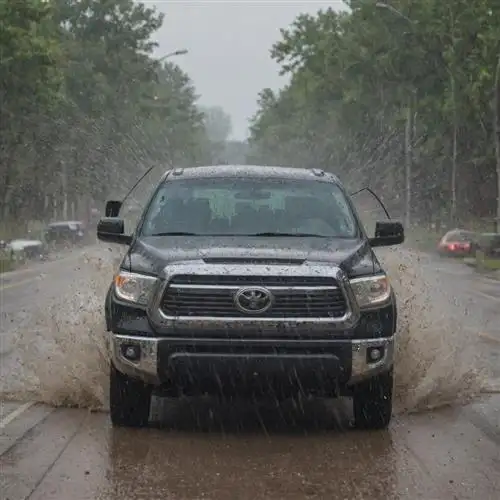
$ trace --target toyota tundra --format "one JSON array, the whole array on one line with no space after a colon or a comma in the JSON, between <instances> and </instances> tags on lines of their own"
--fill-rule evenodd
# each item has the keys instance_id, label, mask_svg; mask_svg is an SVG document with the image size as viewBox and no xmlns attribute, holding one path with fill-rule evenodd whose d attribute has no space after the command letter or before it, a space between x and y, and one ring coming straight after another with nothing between
<instances>
[{"instance_id":1,"label":"toyota tundra","mask_svg":"<svg viewBox=\"0 0 500 500\"><path fill-rule=\"evenodd\" d=\"M104 304L110 354L110 415L113 426L147 426L153 393L171 397L206 394L224 397L253 395L267 391L281 399L298 393L323 397L352 397L355 426L377 430L388 426L391 420L396 326L396 302L393 287L372 248L403 243L405 233L401 224L390 220L377 222L374 236L368 236L349 194L335 175L318 169L226 165L172 169L165 173L147 203L132 234L126 234L124 220L119 217L121 202L108 201L105 217L98 222L98 239L129 246L113 279Z\"/></svg>"}]
</instances>

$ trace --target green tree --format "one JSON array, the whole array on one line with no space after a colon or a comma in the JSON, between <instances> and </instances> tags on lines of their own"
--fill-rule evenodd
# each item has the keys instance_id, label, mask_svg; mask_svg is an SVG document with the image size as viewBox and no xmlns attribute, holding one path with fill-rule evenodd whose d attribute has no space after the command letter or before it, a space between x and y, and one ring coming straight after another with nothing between
<instances>
[{"instance_id":1,"label":"green tree","mask_svg":"<svg viewBox=\"0 0 500 500\"><path fill-rule=\"evenodd\" d=\"M350 12L319 11L316 16L300 15L273 47L272 56L290 78L290 83L276 95L267 90L260 96L259 108L251 127L251 152L267 163L277 161L308 166L312 163L337 172L354 187L369 184L386 194L386 200L399 213L405 213L407 193L413 219L424 220L441 213L446 222L465 223L471 216L493 218L496 193L492 98L500 38L500 5L483 0L426 0L419 2L396 0L386 3L363 0L349 1Z\"/></svg>"},{"instance_id":2,"label":"green tree","mask_svg":"<svg viewBox=\"0 0 500 500\"><path fill-rule=\"evenodd\" d=\"M202 107L203 115L203 121L208 140L208 147L210 152L211 162L216 164L226 161L224 157L229 137L232 131L232 124L231 117L219 106L215 106L211 107Z\"/></svg>"},{"instance_id":3,"label":"green tree","mask_svg":"<svg viewBox=\"0 0 500 500\"><path fill-rule=\"evenodd\" d=\"M212 106L214 107L203 108L204 115L204 121L209 140L215 143L223 143L227 141L232 131L232 126L231 117L219 106Z\"/></svg>"},{"instance_id":4,"label":"green tree","mask_svg":"<svg viewBox=\"0 0 500 500\"><path fill-rule=\"evenodd\" d=\"M198 109L196 92L190 78L175 64L163 64L151 57L156 44L151 39L163 23L163 16L144 4L130 0L0 0L2 27L0 34L1 69L0 105L0 206L2 221L75 217L84 217L90 204L101 203L111 193L120 195L152 164L164 170L174 163L197 164L209 161L210 154L203 113Z\"/></svg>"},{"instance_id":5,"label":"green tree","mask_svg":"<svg viewBox=\"0 0 500 500\"><path fill-rule=\"evenodd\" d=\"M0 48L2 55L0 59L0 208L1 218L5 221L13 210L20 206L21 200L15 195L20 183L29 188L30 173L24 168L19 168L18 158L32 155L30 148L26 148L33 125L33 121L56 106L61 97L60 92L63 81L63 75L60 65L62 51L54 30L51 5L35 0L21 0L14 2L7 0L0 0L0 16L2 20L2 30L0 30Z\"/></svg>"}]
</instances>

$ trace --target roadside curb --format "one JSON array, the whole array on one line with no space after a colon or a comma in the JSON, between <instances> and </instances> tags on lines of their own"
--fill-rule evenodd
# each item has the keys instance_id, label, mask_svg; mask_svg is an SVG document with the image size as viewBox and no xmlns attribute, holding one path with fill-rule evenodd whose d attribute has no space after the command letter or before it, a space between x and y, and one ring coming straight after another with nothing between
<instances>
[{"instance_id":1,"label":"roadside curb","mask_svg":"<svg viewBox=\"0 0 500 500\"><path fill-rule=\"evenodd\" d=\"M477 274L477 275L493 281L499 281L500 283L500 271L477 271L476 263L475 259L471 258L467 258L463 260L463 262L466 266L473 269Z\"/></svg>"},{"instance_id":2,"label":"roadside curb","mask_svg":"<svg viewBox=\"0 0 500 500\"><path fill-rule=\"evenodd\" d=\"M496 271L498 272L488 273L486 275L487 278L495 281L499 281L500 283L500 272Z\"/></svg>"},{"instance_id":3,"label":"roadside curb","mask_svg":"<svg viewBox=\"0 0 500 500\"><path fill-rule=\"evenodd\" d=\"M500 276L496 273L495 272L491 273L487 272L483 272L475 271L476 275L485 279L497 282L500 282Z\"/></svg>"},{"instance_id":4,"label":"roadside curb","mask_svg":"<svg viewBox=\"0 0 500 500\"><path fill-rule=\"evenodd\" d=\"M500 283L500 277L498 275L494 275L492 276L488 275L484 277L488 280L494 281L492 282Z\"/></svg>"}]
</instances>

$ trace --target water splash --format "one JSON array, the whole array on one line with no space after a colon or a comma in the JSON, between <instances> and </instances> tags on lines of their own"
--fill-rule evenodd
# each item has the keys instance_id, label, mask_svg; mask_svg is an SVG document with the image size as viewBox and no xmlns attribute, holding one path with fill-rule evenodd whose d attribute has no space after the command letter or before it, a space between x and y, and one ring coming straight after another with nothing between
<instances>
[{"instance_id":1,"label":"water splash","mask_svg":"<svg viewBox=\"0 0 500 500\"><path fill-rule=\"evenodd\" d=\"M2 369L3 373L0 390L3 398L22 400L34 400L56 406L74 406L102 410L107 408L107 383L109 363L105 343L103 306L104 298L119 257L117 250L110 252L101 250L95 255L84 254L75 265L75 280L71 290L61 291L61 297L48 308L36 310L15 334L14 347ZM477 396L486 385L485 371L480 366L476 336L462 326L466 308L444 292L437 277L423 270L418 254L404 249L380 253L380 257L391 278L398 296L399 318L396 372L396 410L401 413L425 410L449 404L462 404Z\"/></svg>"},{"instance_id":2,"label":"water splash","mask_svg":"<svg viewBox=\"0 0 500 500\"><path fill-rule=\"evenodd\" d=\"M468 313L468 305L454 296L453 291L443 286L437 274L425 269L421 262L422 257L419 253L405 249L386 251L379 256L393 283L398 299L398 323L395 396L397 412L411 412L431 409L451 404L464 404L479 395L487 380L487 370L481 359L476 333L465 326Z\"/></svg>"},{"instance_id":3,"label":"water splash","mask_svg":"<svg viewBox=\"0 0 500 500\"><path fill-rule=\"evenodd\" d=\"M116 262L116 256L110 252L101 256L85 254L80 257L71 271L75 273L75 280L69 290L62 290L60 298L54 303L45 308L36 308L24 322L19 330L7 333L14 338L8 358L4 364L0 389L2 398L17 400L33 400L55 406L71 406L105 410L107 406L107 379L109 363L105 341L105 330L103 314L103 302Z\"/></svg>"}]
</instances>

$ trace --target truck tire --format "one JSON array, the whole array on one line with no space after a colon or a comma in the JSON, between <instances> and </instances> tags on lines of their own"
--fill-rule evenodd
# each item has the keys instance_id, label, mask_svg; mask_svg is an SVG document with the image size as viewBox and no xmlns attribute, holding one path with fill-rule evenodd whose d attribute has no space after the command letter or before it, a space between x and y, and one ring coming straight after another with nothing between
<instances>
[{"instance_id":1,"label":"truck tire","mask_svg":"<svg viewBox=\"0 0 500 500\"><path fill-rule=\"evenodd\" d=\"M110 373L110 388L109 392L110 400L110 416L113 427L143 427L148 426L152 394L152 386L146 384L140 380L133 379L121 373L111 364Z\"/></svg>"},{"instance_id":2,"label":"truck tire","mask_svg":"<svg viewBox=\"0 0 500 500\"><path fill-rule=\"evenodd\" d=\"M354 423L356 428L363 429L386 429L391 421L392 411L393 379L393 371L392 368L389 372L381 374L371 379L356 386L354 390L353 401Z\"/></svg>"}]
</instances>

